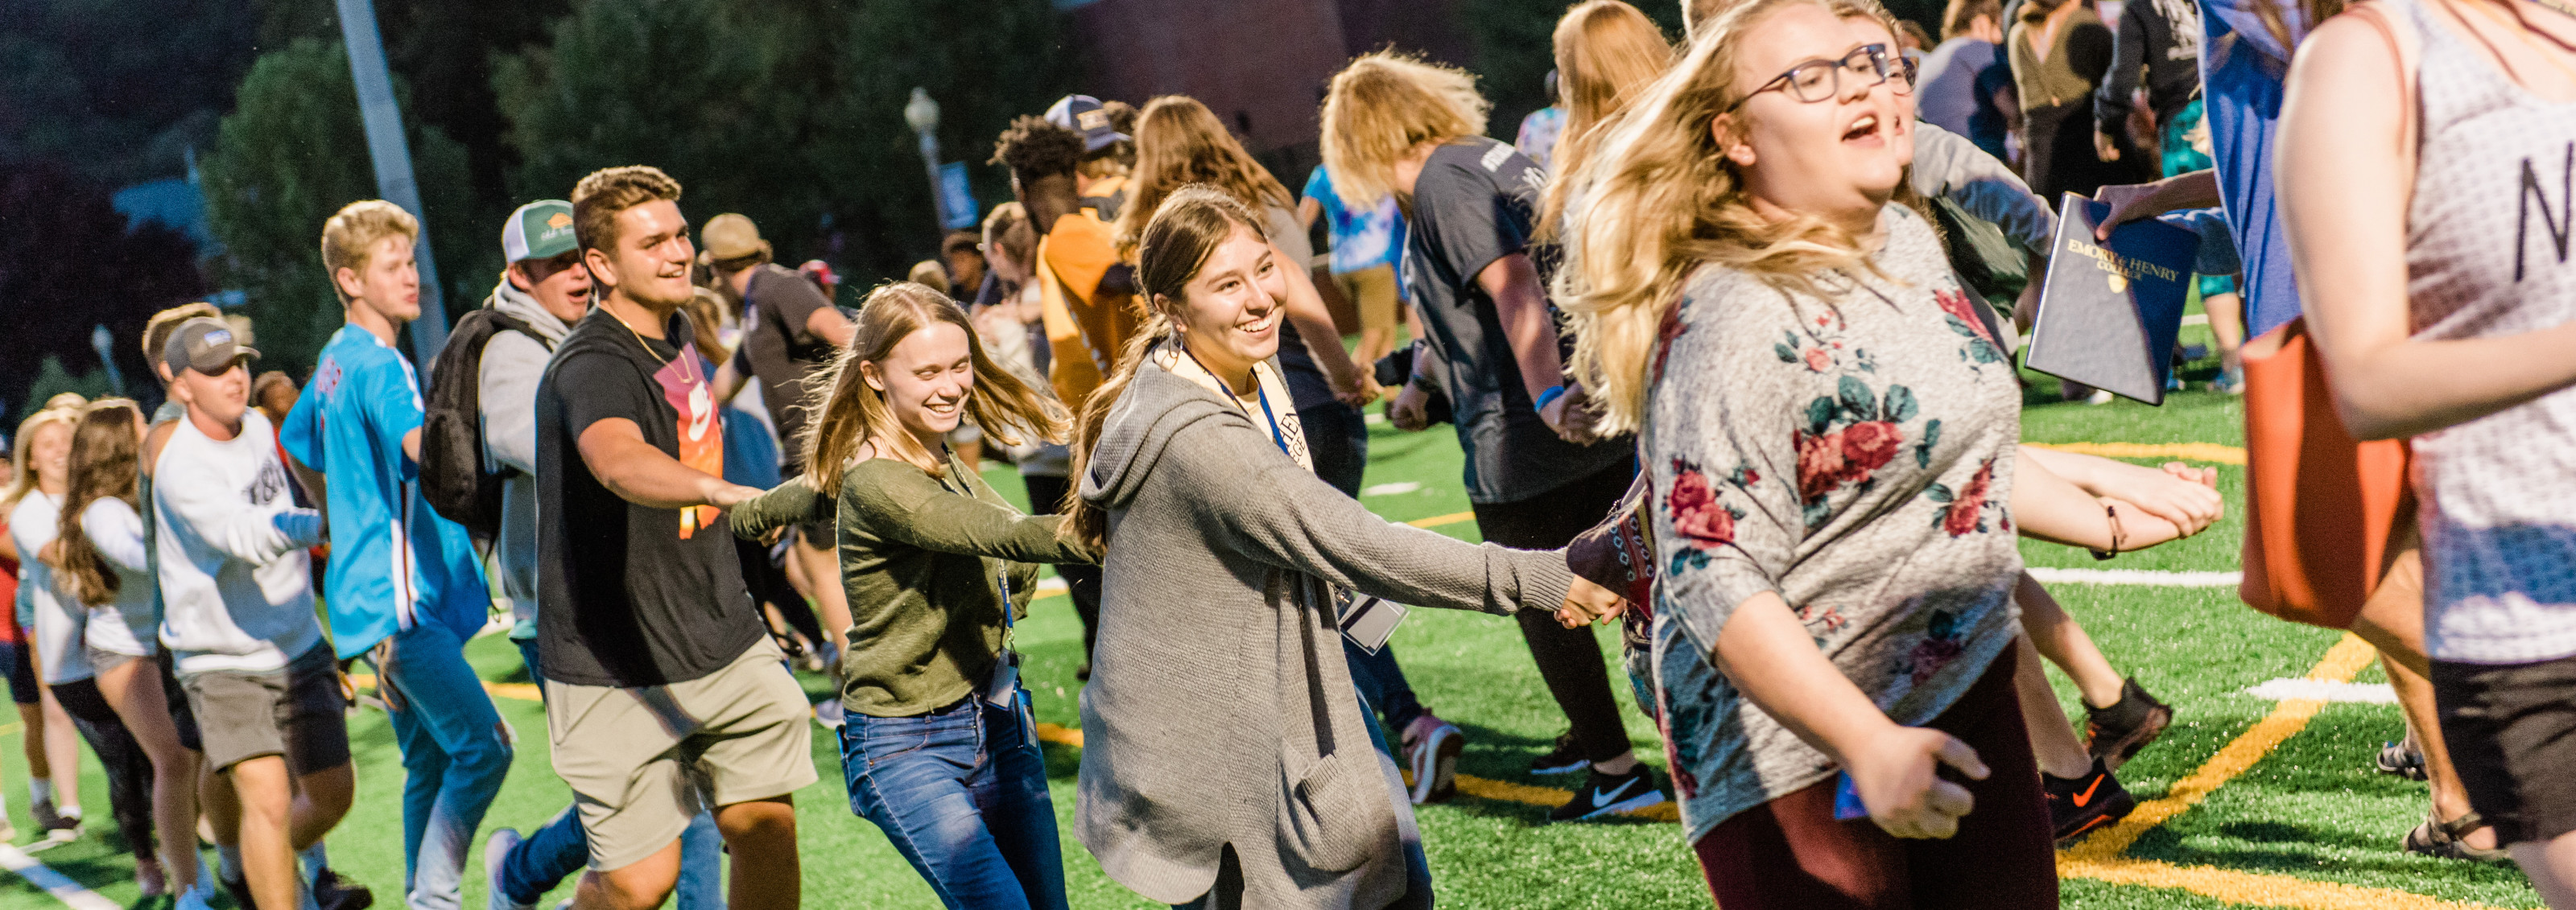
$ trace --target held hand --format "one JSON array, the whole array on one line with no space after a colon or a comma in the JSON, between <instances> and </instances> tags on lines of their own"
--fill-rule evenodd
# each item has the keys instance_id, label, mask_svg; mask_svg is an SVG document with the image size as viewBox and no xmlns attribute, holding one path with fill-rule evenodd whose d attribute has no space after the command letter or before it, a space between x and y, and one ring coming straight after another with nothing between
<instances>
[{"instance_id":1,"label":"held hand","mask_svg":"<svg viewBox=\"0 0 2576 910\"><path fill-rule=\"evenodd\" d=\"M1373 373L1366 369L1355 369L1355 377L1347 377L1333 382L1335 397L1343 403L1354 408L1363 408L1384 396L1384 389L1375 381Z\"/></svg>"},{"instance_id":2,"label":"held hand","mask_svg":"<svg viewBox=\"0 0 2576 910\"><path fill-rule=\"evenodd\" d=\"M2094 200L2111 205L2112 212L2096 226L2097 241L2106 241L2118 225L2159 215L2175 210L2219 205L2215 173L2205 169L2174 176L2150 183L2126 185L2106 185L2097 190Z\"/></svg>"},{"instance_id":3,"label":"held hand","mask_svg":"<svg viewBox=\"0 0 2576 910\"><path fill-rule=\"evenodd\" d=\"M1429 394L1420 385L1408 382L1395 396L1386 408L1387 419L1398 429L1410 432L1425 429L1429 424L1427 408Z\"/></svg>"},{"instance_id":4,"label":"held hand","mask_svg":"<svg viewBox=\"0 0 2576 910\"><path fill-rule=\"evenodd\" d=\"M1949 838L1957 832L1958 820L1974 810L1974 796L1961 786L1938 776L1936 767L1946 764L1974 780L1984 780L1990 772L1971 746L1945 733L1932 729L1891 725L1841 756L1873 821L1889 834L1901 838Z\"/></svg>"},{"instance_id":5,"label":"held hand","mask_svg":"<svg viewBox=\"0 0 2576 910\"><path fill-rule=\"evenodd\" d=\"M1614 619L1624 614L1628 605L1625 599L1608 589L1578 576L1556 611L1557 620L1566 628L1579 628L1597 621Z\"/></svg>"},{"instance_id":6,"label":"held hand","mask_svg":"<svg viewBox=\"0 0 2576 910\"><path fill-rule=\"evenodd\" d=\"M1542 419L1563 441L1578 445L1587 445L1599 440L1594 430L1596 418L1588 404L1588 396L1579 385L1568 381L1564 392L1538 411Z\"/></svg>"},{"instance_id":7,"label":"held hand","mask_svg":"<svg viewBox=\"0 0 2576 910\"><path fill-rule=\"evenodd\" d=\"M2205 529L2224 516L2224 500L2214 488L2216 469L2193 468L2180 462L2169 463L2159 469L2121 463L2115 467L2104 466L2094 494L2135 506L2136 512L2172 526L2179 536L2188 537ZM2122 516L2132 539L2128 549L2147 545L2141 537L2145 527L2125 521L2133 516L2125 508Z\"/></svg>"},{"instance_id":8,"label":"held hand","mask_svg":"<svg viewBox=\"0 0 2576 910\"><path fill-rule=\"evenodd\" d=\"M2093 144L2099 161L2106 162L2117 162L2120 158L2120 151L2111 135L2097 130L2093 135Z\"/></svg>"}]
</instances>

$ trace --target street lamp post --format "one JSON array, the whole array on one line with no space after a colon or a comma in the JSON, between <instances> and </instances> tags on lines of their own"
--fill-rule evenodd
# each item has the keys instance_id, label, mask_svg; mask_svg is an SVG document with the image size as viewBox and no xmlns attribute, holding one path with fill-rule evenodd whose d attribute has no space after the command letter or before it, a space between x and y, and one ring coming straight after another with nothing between
<instances>
[{"instance_id":1,"label":"street lamp post","mask_svg":"<svg viewBox=\"0 0 2576 910\"><path fill-rule=\"evenodd\" d=\"M940 171L939 148L935 135L940 113L939 105L923 88L915 87L903 111L906 122L916 131L929 182L935 217L939 230L944 232L949 219L944 198L943 183Z\"/></svg>"}]
</instances>

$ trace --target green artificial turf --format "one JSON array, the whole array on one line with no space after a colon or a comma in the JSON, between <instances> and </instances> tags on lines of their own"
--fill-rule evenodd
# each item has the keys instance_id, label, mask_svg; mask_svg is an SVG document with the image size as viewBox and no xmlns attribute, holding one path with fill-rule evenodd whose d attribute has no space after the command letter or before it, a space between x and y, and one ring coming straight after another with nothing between
<instances>
[{"instance_id":1,"label":"green artificial turf","mask_svg":"<svg viewBox=\"0 0 2576 910\"><path fill-rule=\"evenodd\" d=\"M2401 856L2395 843L2425 812L2425 785L2378 776L2367 768L2374 749L2402 732L2393 706L2329 705L2308 728L2204 803L2138 840L2131 857L2400 890L2509 907L2537 906L2515 870ZM2272 620L2237 603L2232 589L2060 586L2052 590L2120 669L2177 708L2177 724L2120 775L2140 800L2156 797L2274 707L2242 692L2268 679L2303 675L2336 639L2336 633ZM1706 908L1706 890L1676 825L1629 820L1548 827L1538 806L1464 798L1419 812L1442 905L1465 908ZM1424 703L1468 732L1464 774L1562 789L1577 780L1529 777L1522 769L1565 728L1511 622L1487 616L1421 609L1397 632L1393 644ZM806 903L809 907L935 908L931 892L875 828L849 813L832 734L817 727L813 753L822 780L797 794ZM2241 401L2201 391L2182 392L2159 409L2124 401L2104 406L2056 403L2053 380L2035 376L2023 436L2043 442L2241 443ZM362 790L357 807L329 841L335 867L376 890L379 906L396 906L403 875L399 811L400 760L382 714L363 711L350 723ZM1408 435L1375 425L1365 504L1394 521L1433 518L1467 511L1454 436L1445 428ZM1067 600L1043 599L1017 633L1039 721L1076 727L1080 630ZM518 760L484 827L535 828L563 808L569 795L548 767L544 717L537 703L502 699L496 704L519 734ZM104 835L107 799L93 759L84 778L93 836L37 857L121 905L136 901L130 863ZM2236 569L2240 527L2233 517L2196 539L2102 564L2075 550L2025 542L2031 565L2217 571ZM2065 905L2086 910L2225 907L2230 904L2178 890L2067 880ZM1105 878L1066 826L1062 833L1072 905L1082 908L1155 906ZM0 736L0 789L29 843L20 735ZM487 680L525 681L515 650L497 636L473 641L467 653ZM1079 750L1047 745L1058 819L1069 827ZM1661 773L1661 751L1622 679L1613 681L1633 743ZM55 905L20 879L0 874L0 910ZM479 839L468 867L465 905L482 907L484 892ZM2241 468L2220 472L2231 509L2242 506ZM987 475L1014 499L1021 487L1004 467ZM1462 520L1435 530L1474 541L1475 523ZM1616 637L1605 627L1597 635L1616 675ZM2185 375L2202 389L2213 367L2204 360ZM2065 708L2081 712L2070 687L2057 679ZM808 677L807 688L821 698L825 684Z\"/></svg>"}]
</instances>

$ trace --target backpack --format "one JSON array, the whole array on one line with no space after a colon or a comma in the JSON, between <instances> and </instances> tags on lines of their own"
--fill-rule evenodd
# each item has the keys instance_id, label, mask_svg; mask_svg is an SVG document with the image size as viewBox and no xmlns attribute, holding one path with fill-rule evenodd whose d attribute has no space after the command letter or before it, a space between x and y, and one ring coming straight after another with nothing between
<instances>
[{"instance_id":1,"label":"backpack","mask_svg":"<svg viewBox=\"0 0 2576 910\"><path fill-rule=\"evenodd\" d=\"M480 542L496 538L502 519L502 493L507 476L485 469L479 394L480 362L486 343L499 331L514 331L536 339L550 350L554 346L525 322L486 307L468 313L458 321L434 363L424 405L418 476L422 496L440 515L465 527Z\"/></svg>"}]
</instances>

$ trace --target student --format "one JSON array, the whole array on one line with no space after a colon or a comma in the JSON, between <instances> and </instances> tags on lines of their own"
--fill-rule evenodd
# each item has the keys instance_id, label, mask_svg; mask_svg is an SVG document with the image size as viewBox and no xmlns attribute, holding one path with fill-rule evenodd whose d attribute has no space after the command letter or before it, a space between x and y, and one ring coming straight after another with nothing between
<instances>
[{"instance_id":1,"label":"student","mask_svg":"<svg viewBox=\"0 0 2576 910\"><path fill-rule=\"evenodd\" d=\"M817 393L810 377L850 340L850 322L815 279L772 262L775 252L748 217L727 212L711 219L700 231L717 289L742 315L745 332L737 354L715 374L714 391L718 401L731 401L742 380L754 380L786 461L780 469L789 476L801 470L801 450L785 441L803 439L811 416L809 400ZM827 640L816 643L835 654L850 623L849 607L835 579L839 575L832 559L832 529L827 521L801 527L787 553L806 595L811 597Z\"/></svg>"},{"instance_id":2,"label":"student","mask_svg":"<svg viewBox=\"0 0 2576 910\"><path fill-rule=\"evenodd\" d=\"M1555 261L1554 246L1533 242L1546 174L1510 147L1481 136L1486 106L1466 73L1385 51L1360 58L1333 79L1323 114L1323 153L1348 201L1366 204L1391 193L1408 202L1409 242L1404 272L1432 357L1416 357L1416 375L1389 410L1419 409L1431 381L1424 370L1435 360L1448 368L1441 390L1452 404L1458 440L1465 451L1464 481L1483 539L1519 548L1561 548L1619 500L1637 472L1634 448L1627 439L1597 439L1588 426L1585 393L1561 374L1561 342L1544 285ZM1599 646L1589 629L1563 627L1538 613L1517 616L1536 665L1572 730L1529 766L1533 774L1586 773L1576 797L1549 815L1568 822L1663 802L1652 773L1634 757Z\"/></svg>"},{"instance_id":3,"label":"student","mask_svg":"<svg viewBox=\"0 0 2576 910\"><path fill-rule=\"evenodd\" d=\"M1121 226L1122 238L1132 244L1155 208L1172 193L1191 184L1217 187L1265 218L1264 229L1274 244L1273 257L1283 268L1285 320L1279 327L1278 369L1288 389L1316 476L1355 500L1363 483L1368 435L1360 409L1336 398L1326 370L1359 370L1359 360L1344 357L1337 343L1309 345L1304 338L1339 339L1303 264L1312 260L1305 229L1288 205L1288 192L1233 137L1201 102L1182 96L1167 96L1150 102L1139 117L1136 206ZM1414 779L1410 797L1415 804L1446 801L1455 794L1455 765L1466 744L1462 730L1423 707L1390 646L1371 652L1345 640L1344 651L1367 706L1379 711L1405 751L1403 758ZM1354 382L1369 396L1377 393L1373 377L1363 376Z\"/></svg>"},{"instance_id":4,"label":"student","mask_svg":"<svg viewBox=\"0 0 2576 910\"><path fill-rule=\"evenodd\" d=\"M1133 299L1133 270L1120 262L1114 227L1096 208L1082 205L1079 168L1089 146L1083 135L1038 117L1020 117L998 137L992 162L1010 169L1016 201L1037 241L1028 260L1013 263L1037 289L1043 344L1037 354L1058 401L1078 409L1112 370L1138 325ZM1089 653L1096 644L1100 580L1095 567L1066 565L1057 567L1084 627L1085 657L1076 670L1077 679L1088 680L1091 669ZM1045 510L1061 499L1049 497Z\"/></svg>"},{"instance_id":5,"label":"student","mask_svg":"<svg viewBox=\"0 0 2576 910\"><path fill-rule=\"evenodd\" d=\"M2023 172L2029 184L2045 199L2055 202L2067 191L2088 196L2105 183L2121 183L2126 175L2137 170L2135 153L2119 161L2099 158L2093 144L2093 96L2103 80L2116 38L2093 9L2092 0L2030 0L2019 7L2019 20L2008 29L2007 60L2015 78L2023 121ZM2121 150L2136 151L2125 129L2113 137Z\"/></svg>"},{"instance_id":6,"label":"student","mask_svg":"<svg viewBox=\"0 0 2576 910\"><path fill-rule=\"evenodd\" d=\"M0 601L13 605L0 610L0 664L0 673L5 675L24 736L22 744L30 765L29 781L51 784L42 753L43 714L31 665L22 661L24 646L14 606L19 594L20 561L14 538L7 532L6 509L0 509ZM0 489L15 481L14 462L7 460L12 453L0 446ZM5 792L0 794L0 841L14 841L17 831L7 819Z\"/></svg>"},{"instance_id":7,"label":"student","mask_svg":"<svg viewBox=\"0 0 2576 910\"><path fill-rule=\"evenodd\" d=\"M168 708L181 745L194 755L198 768L196 805L218 851L216 875L200 877L200 888L209 887L209 878L225 887L236 905L248 907L253 903L245 881L239 842L239 802L226 775L213 772L205 763L201 731L186 693L176 675L173 655L169 647L158 647L154 656ZM137 483L137 507L143 523L146 569L155 582L151 585L152 613L157 623L167 612L160 587L158 529L152 485L154 464L187 412L172 389L174 374L163 358L171 334L188 319L199 317L222 320L221 311L206 302L193 302L159 311L148 320L142 336L142 352L162 390L164 401L153 411L143 443ZM372 893L340 878L325 867L317 876L332 890L347 890L371 903ZM273 425L292 409L291 401L281 408L262 409ZM317 844L312 853L317 863L324 863L326 851Z\"/></svg>"},{"instance_id":8,"label":"student","mask_svg":"<svg viewBox=\"0 0 2576 910\"><path fill-rule=\"evenodd\" d=\"M2576 556L2568 544L2576 391L2576 265L2565 253L2565 217L2548 221L2551 201L2566 206L2565 163L2576 154L2576 121L2563 113L2576 94L2576 18L2524 5L2460 0L2388 0L2321 22L2292 62L2280 118L2277 187L2305 313L2343 423L2359 439L2411 438L2411 479L2422 543L2422 642L2439 712L2439 732L2474 811L2458 820L2428 820L2445 841L2486 823L2551 908L2576 908L2576 796L2569 706L2576 681Z\"/></svg>"},{"instance_id":9,"label":"student","mask_svg":"<svg viewBox=\"0 0 2576 910\"><path fill-rule=\"evenodd\" d=\"M202 755L182 743L162 687L157 656L157 581L145 556L144 525L136 504L144 416L131 400L109 399L88 405L76 430L59 547L63 590L94 611L111 610L128 633L121 637L91 636L89 656L98 692L148 761L153 827L161 833L160 866L172 877L183 907L202 906L212 893L198 878L196 790Z\"/></svg>"},{"instance_id":10,"label":"student","mask_svg":"<svg viewBox=\"0 0 2576 910\"><path fill-rule=\"evenodd\" d=\"M1125 108L1125 118L1132 123L1140 114L1121 101L1105 104L1092 96L1076 94L1062 97L1047 109L1043 118L1049 123L1080 134L1085 147L1075 173L1079 208L1090 210L1100 221L1114 223L1123 218L1132 188L1131 170L1138 156L1130 128L1123 128L1116 123L1120 113L1112 107Z\"/></svg>"},{"instance_id":11,"label":"student","mask_svg":"<svg viewBox=\"0 0 2576 910\"><path fill-rule=\"evenodd\" d=\"M40 678L35 619L55 597L51 567L40 558L41 543L30 549L19 542L53 537L48 511L58 519L59 499L68 486L68 462L72 425L78 416L76 407L39 409L22 421L13 439L13 475L0 501L0 509L8 512L11 548L18 552L16 603L12 618L21 634L11 672L13 691L26 724L31 816L50 840L77 839L84 815L78 795L80 742L75 724ZM26 518L39 522L22 538L18 514L27 509Z\"/></svg>"},{"instance_id":12,"label":"student","mask_svg":"<svg viewBox=\"0 0 2576 910\"><path fill-rule=\"evenodd\" d=\"M735 512L734 533L755 539L791 523L836 515L842 578L853 604L863 605L842 658L840 750L852 812L875 823L953 909L1066 908L1062 861L1046 770L1008 636L1035 593L1038 564L1093 561L1054 515L1020 515L947 446L946 437L968 417L1004 445L1063 434L1063 408L988 358L961 308L928 286L899 282L872 291L861 310L852 344L826 375L829 392L814 426L806 473Z\"/></svg>"},{"instance_id":13,"label":"student","mask_svg":"<svg viewBox=\"0 0 2576 910\"><path fill-rule=\"evenodd\" d=\"M1327 272L1345 298L1351 300L1359 315L1360 339L1350 358L1356 362L1370 365L1395 350L1398 327L1404 319L1404 302L1396 269L1405 246L1403 217L1391 195L1369 208L1355 208L1344 203L1334 188L1328 167L1318 164L1303 187L1296 211L1301 233L1310 229L1318 216L1327 220L1330 248Z\"/></svg>"},{"instance_id":14,"label":"student","mask_svg":"<svg viewBox=\"0 0 2576 910\"><path fill-rule=\"evenodd\" d=\"M325 578L325 601L339 660L364 657L373 665L404 762L405 905L419 910L457 907L468 844L506 776L513 752L493 704L461 648L482 629L491 605L490 591L467 531L429 507L416 483L423 412L417 374L395 344L400 327L420 315L419 275L413 257L417 219L388 201L368 200L349 204L325 222L320 243L324 263L348 321L321 350L313 381L279 432L292 463L325 502L334 551Z\"/></svg>"},{"instance_id":15,"label":"student","mask_svg":"<svg viewBox=\"0 0 2576 910\"><path fill-rule=\"evenodd\" d=\"M1918 79L1918 113L1921 119L1968 138L1994 159L2009 160L2006 144L2007 118L2002 104L1990 85L2009 82L2009 67L2002 55L2001 5L1995 0L1950 0L1942 16L1943 41L1925 56Z\"/></svg>"},{"instance_id":16,"label":"student","mask_svg":"<svg viewBox=\"0 0 2576 910\"><path fill-rule=\"evenodd\" d=\"M541 696L546 678L538 649L538 554L536 424L536 391L553 350L590 308L593 285L575 239L570 202L541 199L521 206L505 221L501 245L508 265L483 306L527 327L493 332L479 358L478 397L485 457L505 473L502 522L494 546L503 594L511 604L514 623L510 636ZM563 879L580 871L589 854L576 809L570 808L524 839L514 828L495 828L482 850L489 898L494 910L532 907ZM716 906L721 899L716 836L711 819L701 814L687 841L678 903L686 910Z\"/></svg>"},{"instance_id":17,"label":"student","mask_svg":"<svg viewBox=\"0 0 2576 910\"><path fill-rule=\"evenodd\" d=\"M1589 206L1568 240L1580 265L1576 363L1596 389L1605 431L1637 429L1653 484L1655 552L1671 555L1656 589L1658 666L1692 654L1723 670L1686 688L1664 679L1668 723L1714 725L1719 752L1695 756L1695 738L1676 728L1676 774L1691 768L1684 817L1717 902L1729 908L1829 906L2056 906L2056 876L2045 805L2014 685L2014 585L2022 569L2007 514L2019 427L2017 382L1923 217L1890 202L1912 157L1910 87L1873 3L1757 0L1701 26L1690 55L1630 111L1635 120L1580 178ZM1837 821L1838 781L1847 777L1871 821ZM1964 786L1934 773L1944 763L1969 780Z\"/></svg>"},{"instance_id":18,"label":"student","mask_svg":"<svg viewBox=\"0 0 2576 910\"><path fill-rule=\"evenodd\" d=\"M690 265L694 255L678 205L680 184L651 166L629 166L595 171L577 184L570 200L585 265L605 295L557 348L537 391L539 638L554 769L574 791L591 858L575 899L582 908L652 908L669 896L680 873L680 836L698 810L711 805L732 859L729 906L793 907L800 892L792 792L814 781L807 702L745 591L731 537L718 526L723 511L762 492L722 481L721 420L681 310L691 298Z\"/></svg>"},{"instance_id":19,"label":"student","mask_svg":"<svg viewBox=\"0 0 2576 910\"><path fill-rule=\"evenodd\" d=\"M1575 584L1559 555L1470 544L1381 520L1316 478L1284 384L1273 366L1289 263L1278 263L1260 218L1223 191L1193 186L1171 195L1142 232L1137 271L1151 305L1148 324L1112 381L1085 407L1076 447L1081 499L1072 524L1084 543L1105 553L1106 591L1095 675L1083 698L1084 749L1075 829L1110 877L1156 901L1199 907L1428 907L1434 897L1410 808L1378 727L1363 715L1336 640L1336 586L1414 606L1508 612L1560 608Z\"/></svg>"},{"instance_id":20,"label":"student","mask_svg":"<svg viewBox=\"0 0 2576 910\"><path fill-rule=\"evenodd\" d=\"M316 615L305 548L320 542L326 529L319 513L294 506L286 467L267 419L248 406L249 373L243 363L258 353L237 344L229 327L215 318L191 317L175 326L162 357L187 416L170 434L153 467L158 577L165 609L160 632L204 736L207 767L230 778L240 809L238 840L247 888L261 907L296 907L307 883L296 875L297 852L313 850L350 808L355 790L339 675ZM360 906L372 897L341 884L310 852L311 896L327 910Z\"/></svg>"}]
</instances>

